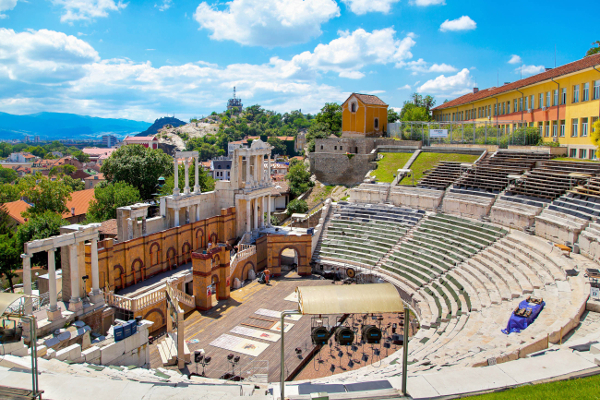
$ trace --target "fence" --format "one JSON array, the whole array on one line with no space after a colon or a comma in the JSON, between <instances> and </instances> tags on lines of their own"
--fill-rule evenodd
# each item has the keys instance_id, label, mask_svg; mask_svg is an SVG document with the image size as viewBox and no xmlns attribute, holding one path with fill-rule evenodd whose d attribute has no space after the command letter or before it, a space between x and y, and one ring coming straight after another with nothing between
<instances>
[{"instance_id":1,"label":"fence","mask_svg":"<svg viewBox=\"0 0 600 400\"><path fill-rule=\"evenodd\" d=\"M495 120L480 122L398 122L390 125L389 136L405 140L422 140L425 145L440 144L497 145L501 148L506 148L510 145L537 145L541 138L541 131L536 127L530 126L524 121L496 121ZM432 130L438 130L432 134Z\"/></svg>"}]
</instances>

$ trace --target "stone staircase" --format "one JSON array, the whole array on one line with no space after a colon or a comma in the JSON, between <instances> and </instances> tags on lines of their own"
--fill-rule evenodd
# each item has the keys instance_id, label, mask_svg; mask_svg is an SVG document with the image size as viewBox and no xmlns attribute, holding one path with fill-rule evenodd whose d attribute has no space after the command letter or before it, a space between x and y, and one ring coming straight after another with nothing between
<instances>
[{"instance_id":1,"label":"stone staircase","mask_svg":"<svg viewBox=\"0 0 600 400\"><path fill-rule=\"evenodd\" d=\"M413 226L407 231L405 235L399 237L398 242L388 251L386 255L379 260L376 264L376 267L379 267L387 262L389 258L395 251L399 249L401 245L411 238L414 232L418 230L419 226L427 219L427 215L422 218Z\"/></svg>"},{"instance_id":2,"label":"stone staircase","mask_svg":"<svg viewBox=\"0 0 600 400\"><path fill-rule=\"evenodd\" d=\"M168 333L163 340L158 343L158 349L162 363L166 366L171 365L177 365L177 339L176 334ZM190 351L186 343L184 341L184 358L186 363L190 363L191 359Z\"/></svg>"},{"instance_id":3,"label":"stone staircase","mask_svg":"<svg viewBox=\"0 0 600 400\"><path fill-rule=\"evenodd\" d=\"M331 224L332 216L336 213L337 205L331 204L329 211L326 216L323 225L322 229L322 233L312 255L312 261L316 261L320 258L320 254L322 242L327 238L328 229Z\"/></svg>"}]
</instances>

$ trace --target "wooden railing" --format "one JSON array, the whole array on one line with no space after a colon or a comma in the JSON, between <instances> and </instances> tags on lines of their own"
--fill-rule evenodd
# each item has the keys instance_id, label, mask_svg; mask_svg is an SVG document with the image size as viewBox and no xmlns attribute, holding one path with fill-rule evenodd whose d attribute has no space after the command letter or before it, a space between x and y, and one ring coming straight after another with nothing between
<instances>
[{"instance_id":1,"label":"wooden railing","mask_svg":"<svg viewBox=\"0 0 600 400\"><path fill-rule=\"evenodd\" d=\"M237 246L239 250L230 261L230 276L234 276L234 273L238 265L241 265L241 261L243 261L252 255L256 254L256 245L247 245L241 244Z\"/></svg>"}]
</instances>

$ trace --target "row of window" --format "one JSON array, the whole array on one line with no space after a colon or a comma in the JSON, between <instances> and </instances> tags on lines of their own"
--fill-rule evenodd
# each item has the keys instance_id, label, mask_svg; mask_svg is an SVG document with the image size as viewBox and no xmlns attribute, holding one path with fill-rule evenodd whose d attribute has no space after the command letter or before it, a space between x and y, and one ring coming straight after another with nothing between
<instances>
[{"instance_id":1,"label":"row of window","mask_svg":"<svg viewBox=\"0 0 600 400\"><path fill-rule=\"evenodd\" d=\"M588 159L592 160L596 160L597 158L596 151L592 149L572 149L574 148L570 149L569 156L572 158Z\"/></svg>"},{"instance_id":2,"label":"row of window","mask_svg":"<svg viewBox=\"0 0 600 400\"><path fill-rule=\"evenodd\" d=\"M469 120L477 118L485 118L493 116L504 115L534 109L536 108L536 95L525 96L512 101L512 111L511 108L511 101L507 101L493 105L493 115L492 112L492 105L484 106L469 110L453 113L441 114L436 116L436 121L460 121ZM568 96L567 92L567 88L562 88L559 95L559 89L538 94L537 109L559 105L566 105ZM571 103L573 104L590 100L590 83L587 82L580 85L573 85L572 92ZM593 82L591 94L591 100L596 100L600 99L600 79Z\"/></svg>"},{"instance_id":3,"label":"row of window","mask_svg":"<svg viewBox=\"0 0 600 400\"><path fill-rule=\"evenodd\" d=\"M571 120L571 126L570 137L587 137L591 131L594 124L598 119L598 117L594 117L590 118L575 118ZM565 137L566 133L566 120L560 120L560 126L558 126L556 121L539 122L538 125L541 136L550 137L550 126L552 126L552 137Z\"/></svg>"}]
</instances>

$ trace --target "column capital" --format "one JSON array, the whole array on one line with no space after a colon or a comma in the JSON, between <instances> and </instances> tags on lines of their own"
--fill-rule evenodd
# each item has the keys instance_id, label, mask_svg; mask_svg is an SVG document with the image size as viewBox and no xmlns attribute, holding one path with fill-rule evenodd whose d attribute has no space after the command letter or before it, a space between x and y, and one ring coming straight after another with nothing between
<instances>
[{"instance_id":1,"label":"column capital","mask_svg":"<svg viewBox=\"0 0 600 400\"><path fill-rule=\"evenodd\" d=\"M26 254L28 253L24 253L19 256L23 259L31 258L34 255Z\"/></svg>"}]
</instances>

